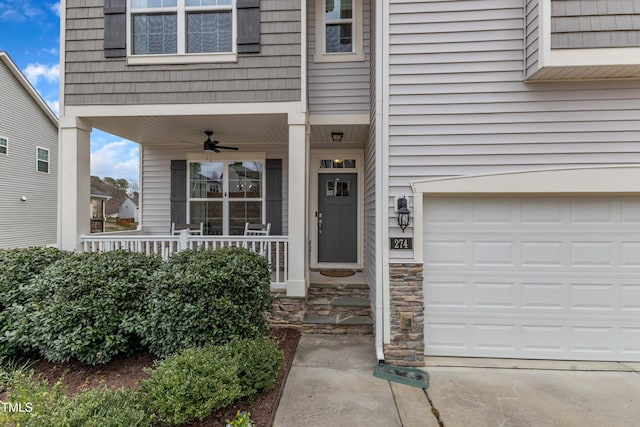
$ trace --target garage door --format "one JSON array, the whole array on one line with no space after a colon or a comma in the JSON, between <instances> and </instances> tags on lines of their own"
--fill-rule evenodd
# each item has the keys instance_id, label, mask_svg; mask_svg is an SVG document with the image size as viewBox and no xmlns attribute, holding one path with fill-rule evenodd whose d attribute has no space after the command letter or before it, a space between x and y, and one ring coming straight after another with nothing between
<instances>
[{"instance_id":1,"label":"garage door","mask_svg":"<svg viewBox=\"0 0 640 427\"><path fill-rule=\"evenodd\" d=\"M639 198L506 196L494 197L424 197L425 355L584 360L640 360L640 202Z\"/></svg>"}]
</instances>

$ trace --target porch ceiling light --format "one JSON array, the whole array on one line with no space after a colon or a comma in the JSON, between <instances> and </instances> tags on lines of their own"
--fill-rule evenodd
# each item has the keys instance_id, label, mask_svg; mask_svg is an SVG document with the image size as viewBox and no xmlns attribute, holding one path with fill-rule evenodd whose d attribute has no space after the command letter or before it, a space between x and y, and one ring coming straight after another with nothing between
<instances>
[{"instance_id":1,"label":"porch ceiling light","mask_svg":"<svg viewBox=\"0 0 640 427\"><path fill-rule=\"evenodd\" d=\"M408 203L406 197L403 196L397 200L397 208L398 218L397 216L398 223L403 233L408 226L410 221L410 211L407 207Z\"/></svg>"},{"instance_id":2,"label":"porch ceiling light","mask_svg":"<svg viewBox=\"0 0 640 427\"><path fill-rule=\"evenodd\" d=\"M332 141L335 142L341 142L343 139L344 134L341 132L333 132L331 133Z\"/></svg>"}]
</instances>

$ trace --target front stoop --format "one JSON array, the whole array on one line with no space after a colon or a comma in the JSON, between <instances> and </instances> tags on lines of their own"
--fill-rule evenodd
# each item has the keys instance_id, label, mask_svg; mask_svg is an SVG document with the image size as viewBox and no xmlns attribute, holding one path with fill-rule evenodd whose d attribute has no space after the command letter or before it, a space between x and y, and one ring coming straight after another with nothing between
<instances>
[{"instance_id":1,"label":"front stoop","mask_svg":"<svg viewBox=\"0 0 640 427\"><path fill-rule=\"evenodd\" d=\"M312 274L305 306L305 312L303 318L303 331L312 334L350 334L373 335L373 322L369 292L369 288L361 273L347 278L333 278Z\"/></svg>"}]
</instances>

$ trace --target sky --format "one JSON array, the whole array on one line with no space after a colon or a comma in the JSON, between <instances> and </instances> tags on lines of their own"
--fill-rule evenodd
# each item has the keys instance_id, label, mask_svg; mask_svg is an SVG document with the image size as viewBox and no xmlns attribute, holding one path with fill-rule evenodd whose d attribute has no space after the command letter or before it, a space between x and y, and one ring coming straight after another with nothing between
<instances>
[{"instance_id":1,"label":"sky","mask_svg":"<svg viewBox=\"0 0 640 427\"><path fill-rule=\"evenodd\" d=\"M55 113L59 116L59 87L60 3L56 1L40 0L0 0L0 49L8 53L11 58ZM138 144L123 139L94 129L91 135L91 174L103 177L123 178L129 181L139 181L139 155Z\"/></svg>"}]
</instances>

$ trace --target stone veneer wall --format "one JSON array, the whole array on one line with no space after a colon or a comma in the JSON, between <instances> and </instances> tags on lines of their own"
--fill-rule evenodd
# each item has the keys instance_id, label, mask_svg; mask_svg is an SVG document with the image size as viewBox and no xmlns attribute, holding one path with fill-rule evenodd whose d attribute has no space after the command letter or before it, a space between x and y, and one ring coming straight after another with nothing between
<instances>
[{"instance_id":1,"label":"stone veneer wall","mask_svg":"<svg viewBox=\"0 0 640 427\"><path fill-rule=\"evenodd\" d=\"M303 325L303 319L305 308L306 298L292 297L287 297L285 291L273 292L273 296L274 298L271 310L267 314L267 318L272 327L287 327L297 329L302 329Z\"/></svg>"},{"instance_id":2,"label":"stone veneer wall","mask_svg":"<svg viewBox=\"0 0 640 427\"><path fill-rule=\"evenodd\" d=\"M389 344L384 344L385 363L393 364L401 366L424 366L424 307L423 284L423 263L390 263L390 279L391 339ZM400 330L400 312L412 312L414 317L413 329L409 331Z\"/></svg>"}]
</instances>

